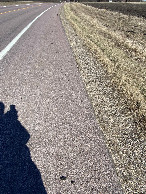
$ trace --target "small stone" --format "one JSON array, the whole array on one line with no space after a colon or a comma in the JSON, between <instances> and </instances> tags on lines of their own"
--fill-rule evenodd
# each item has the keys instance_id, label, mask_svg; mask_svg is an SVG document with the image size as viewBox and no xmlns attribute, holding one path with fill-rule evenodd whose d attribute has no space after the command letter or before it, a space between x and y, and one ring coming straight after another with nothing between
<instances>
[{"instance_id":1,"label":"small stone","mask_svg":"<svg viewBox=\"0 0 146 194\"><path fill-rule=\"evenodd\" d=\"M73 180L71 180L71 184L74 184L76 182Z\"/></svg>"},{"instance_id":2,"label":"small stone","mask_svg":"<svg viewBox=\"0 0 146 194\"><path fill-rule=\"evenodd\" d=\"M62 180L66 180L68 178L64 176L61 176L60 179Z\"/></svg>"}]
</instances>

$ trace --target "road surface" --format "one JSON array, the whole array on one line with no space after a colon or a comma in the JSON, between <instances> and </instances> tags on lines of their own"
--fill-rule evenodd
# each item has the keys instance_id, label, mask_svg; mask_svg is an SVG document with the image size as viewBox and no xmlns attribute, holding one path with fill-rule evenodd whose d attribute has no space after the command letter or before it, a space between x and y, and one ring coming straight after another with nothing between
<instances>
[{"instance_id":1,"label":"road surface","mask_svg":"<svg viewBox=\"0 0 146 194\"><path fill-rule=\"evenodd\" d=\"M63 4L46 4L36 4L2 7L0 7L0 50L1 54L0 67L0 100L5 104L7 112L10 105L15 105L18 112L20 122L27 130L30 135L28 146L31 153L31 157L41 174L44 185L48 194L72 194L98 193L102 194L107 193L123 193L116 174L113 162L107 149L102 132L96 121L94 112L77 68L77 66L70 47L59 17L59 10ZM32 21L34 22L29 26Z\"/></svg>"}]
</instances>

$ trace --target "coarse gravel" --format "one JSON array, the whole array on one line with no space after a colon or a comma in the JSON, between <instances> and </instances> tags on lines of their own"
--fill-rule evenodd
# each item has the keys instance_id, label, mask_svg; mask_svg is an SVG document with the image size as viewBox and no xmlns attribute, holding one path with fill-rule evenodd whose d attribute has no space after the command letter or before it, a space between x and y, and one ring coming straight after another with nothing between
<instances>
[{"instance_id":1,"label":"coarse gravel","mask_svg":"<svg viewBox=\"0 0 146 194\"><path fill-rule=\"evenodd\" d=\"M113 159L120 182L123 188L124 193L145 193L145 178L144 163L145 159L144 148L144 131L142 131L138 128L134 115L128 107L127 102L123 95L112 85L111 79L105 70L103 65L99 63L85 46L84 42L81 39L75 32L71 25L65 18L63 8L61 11L61 18L69 41L78 65L79 70L87 92L93 106L97 121L101 128L104 134L106 141L107 146L109 149Z\"/></svg>"},{"instance_id":2,"label":"coarse gravel","mask_svg":"<svg viewBox=\"0 0 146 194\"><path fill-rule=\"evenodd\" d=\"M84 85L81 78L74 58L59 16L59 10L62 5L56 5L39 18L0 62L0 100L6 105L6 112L11 104L15 105L18 112L19 120L26 129L30 135L28 144L33 162L35 163L41 174L44 185L48 194L56 194L58 193L69 194L112 193L122 194L123 192L116 173L113 161L107 148L103 134L96 121L93 109L89 99Z\"/></svg>"}]
</instances>

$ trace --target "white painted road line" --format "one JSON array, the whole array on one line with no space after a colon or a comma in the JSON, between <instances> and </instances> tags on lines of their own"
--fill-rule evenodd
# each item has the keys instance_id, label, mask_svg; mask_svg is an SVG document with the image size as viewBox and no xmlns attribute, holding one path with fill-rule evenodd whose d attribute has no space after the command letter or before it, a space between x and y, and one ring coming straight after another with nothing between
<instances>
[{"instance_id":1,"label":"white painted road line","mask_svg":"<svg viewBox=\"0 0 146 194\"><path fill-rule=\"evenodd\" d=\"M7 51L11 51L10 50L20 38L30 27L33 23L47 11L49 10L49 8L44 11L39 15L31 22L15 37L4 49L0 52L0 60L2 60L4 56L9 52Z\"/></svg>"},{"instance_id":2,"label":"white painted road line","mask_svg":"<svg viewBox=\"0 0 146 194\"><path fill-rule=\"evenodd\" d=\"M6 7L8 6L4 6L2 7Z\"/></svg>"},{"instance_id":3,"label":"white painted road line","mask_svg":"<svg viewBox=\"0 0 146 194\"><path fill-rule=\"evenodd\" d=\"M20 5L16 5L14 6L18 6Z\"/></svg>"}]
</instances>

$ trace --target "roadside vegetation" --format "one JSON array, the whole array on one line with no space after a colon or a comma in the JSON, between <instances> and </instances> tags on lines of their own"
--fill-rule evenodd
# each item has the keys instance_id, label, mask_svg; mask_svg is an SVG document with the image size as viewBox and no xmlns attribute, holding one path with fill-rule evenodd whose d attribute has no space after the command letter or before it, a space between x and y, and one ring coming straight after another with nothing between
<instances>
[{"instance_id":1,"label":"roadside vegetation","mask_svg":"<svg viewBox=\"0 0 146 194\"><path fill-rule=\"evenodd\" d=\"M115 86L124 94L127 99L129 104L129 108L137 114L142 120L146 115L146 67L145 63L146 51L146 20L142 17L140 18L132 16L128 16L121 13L112 12L105 9L97 9L81 4L71 4L65 6L65 13L66 17L73 27L78 35L83 39L90 52L94 54L98 61L103 64L108 73L112 76L112 81Z\"/></svg>"},{"instance_id":2,"label":"roadside vegetation","mask_svg":"<svg viewBox=\"0 0 146 194\"><path fill-rule=\"evenodd\" d=\"M144 141L145 135L146 113L146 67L145 62L146 52L146 40L145 35L146 25L146 21L144 17L138 17L124 14L103 9L96 8L77 3L71 3L69 4L65 4L61 14L61 18L76 59L80 71L90 98L98 121L102 129L106 139L107 145L112 155L120 181L125 192L126 193L144 193Z\"/></svg>"}]
</instances>

